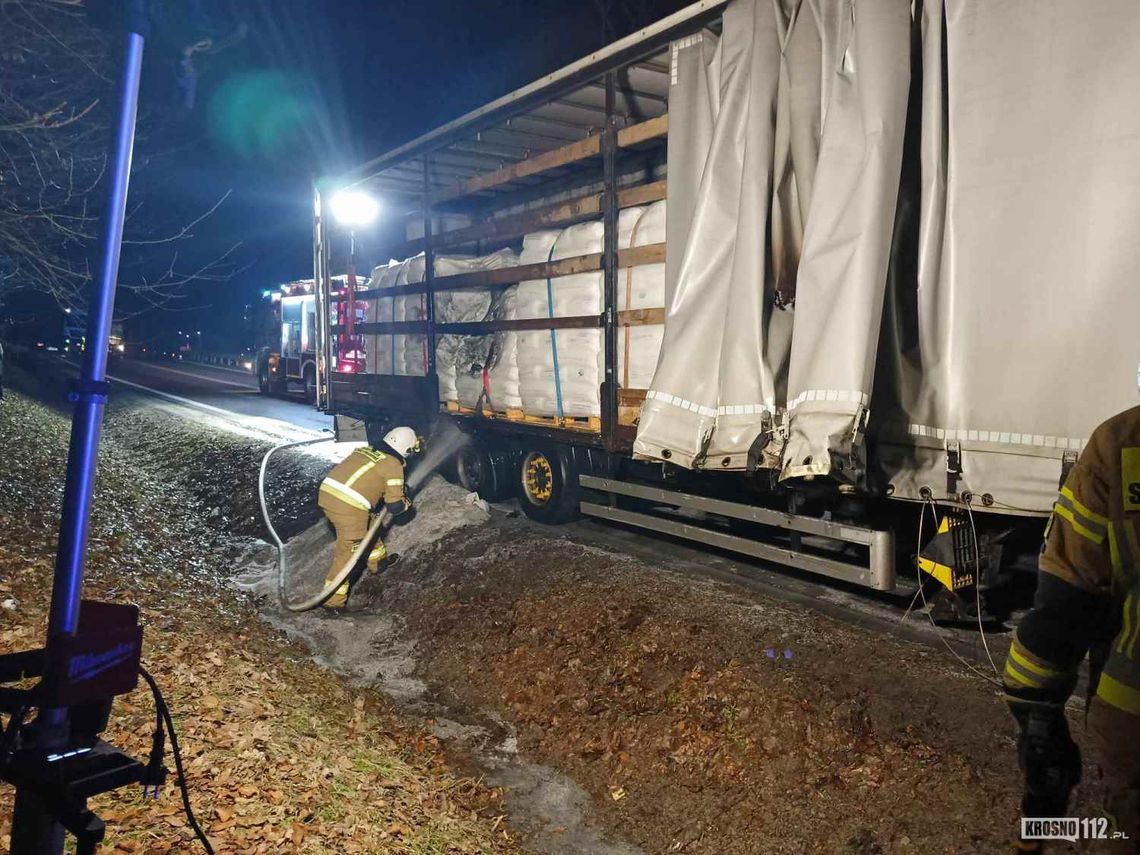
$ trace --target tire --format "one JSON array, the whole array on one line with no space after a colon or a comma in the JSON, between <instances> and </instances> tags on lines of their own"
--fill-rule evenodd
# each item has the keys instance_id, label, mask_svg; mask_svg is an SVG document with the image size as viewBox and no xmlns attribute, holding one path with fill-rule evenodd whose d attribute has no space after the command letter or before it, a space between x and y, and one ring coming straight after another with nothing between
<instances>
[{"instance_id":1,"label":"tire","mask_svg":"<svg viewBox=\"0 0 1140 855\"><path fill-rule=\"evenodd\" d=\"M510 496L509 478L504 475L505 467L491 454L483 443L473 439L458 451L455 461L456 478L459 485L471 492L477 492L482 499L489 502L497 502L502 501Z\"/></svg>"},{"instance_id":2,"label":"tire","mask_svg":"<svg viewBox=\"0 0 1140 855\"><path fill-rule=\"evenodd\" d=\"M259 392L264 395L269 395L271 388L268 364L263 362L259 365L257 375Z\"/></svg>"},{"instance_id":3,"label":"tire","mask_svg":"<svg viewBox=\"0 0 1140 855\"><path fill-rule=\"evenodd\" d=\"M579 513L580 491L577 468L569 449L555 446L538 446L524 449L518 461L515 480L516 494L524 512L530 519L547 524L562 524L575 519Z\"/></svg>"}]
</instances>

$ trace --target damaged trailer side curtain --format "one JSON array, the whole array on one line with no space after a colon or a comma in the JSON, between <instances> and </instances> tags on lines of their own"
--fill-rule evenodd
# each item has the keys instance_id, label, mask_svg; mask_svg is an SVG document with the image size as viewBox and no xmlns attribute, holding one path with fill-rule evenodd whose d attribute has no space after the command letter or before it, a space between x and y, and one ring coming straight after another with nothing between
<instances>
[{"instance_id":1,"label":"damaged trailer side curtain","mask_svg":"<svg viewBox=\"0 0 1140 855\"><path fill-rule=\"evenodd\" d=\"M864 434L872 390L898 194L911 74L911 4L897 0L862 0L849 7L853 15L838 14L834 54L824 56L830 85L822 89L822 135L795 289L795 318L787 396L787 442L783 452L783 478L828 474L842 480L859 480L865 472Z\"/></svg>"},{"instance_id":2,"label":"damaged trailer side curtain","mask_svg":"<svg viewBox=\"0 0 1140 855\"><path fill-rule=\"evenodd\" d=\"M1074 460L1097 423L1135 404L1140 343L1140 10L1134 0L1089 0L1085 2L993 2L989 0L927 0L923 14L922 177L917 280L894 279L887 309L873 419L875 478L903 499L956 497L970 491L995 511L1048 512L1067 461Z\"/></svg>"},{"instance_id":3,"label":"damaged trailer side curtain","mask_svg":"<svg viewBox=\"0 0 1140 855\"><path fill-rule=\"evenodd\" d=\"M668 301L662 353L640 420L634 455L697 468L744 469L758 436L770 437L792 403L790 475L830 472L832 456L848 466L870 391L897 192L909 82L910 2L906 0L737 0L726 9L719 45L707 35L673 45L672 127L669 143ZM781 468L780 443L774 443L762 464Z\"/></svg>"},{"instance_id":4,"label":"damaged trailer side curtain","mask_svg":"<svg viewBox=\"0 0 1140 855\"><path fill-rule=\"evenodd\" d=\"M726 8L719 43L709 33L673 46L670 109L681 109L681 134L670 133L666 313L664 337L656 372L641 413L634 455L669 460L689 468L714 455L736 456L738 468L757 431L754 426L774 408L777 377L782 373L791 325L777 317L773 335L767 330L773 314L765 237L773 161L775 103L779 72L779 34L772 0L738 0Z\"/></svg>"}]
</instances>

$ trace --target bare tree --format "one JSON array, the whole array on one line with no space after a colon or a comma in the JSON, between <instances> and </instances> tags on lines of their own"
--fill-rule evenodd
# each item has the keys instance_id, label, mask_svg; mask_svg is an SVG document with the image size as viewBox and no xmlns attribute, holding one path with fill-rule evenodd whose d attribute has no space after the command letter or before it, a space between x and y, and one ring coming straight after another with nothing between
<instances>
[{"instance_id":1,"label":"bare tree","mask_svg":"<svg viewBox=\"0 0 1140 855\"><path fill-rule=\"evenodd\" d=\"M114 41L87 21L81 0L0 0L0 298L14 290L31 289L49 293L61 307L83 309L103 197L101 187L110 135L107 118L115 71ZM183 258L201 255L192 251L195 228L224 202L224 198L180 224L133 201L128 216L120 287L131 291L140 307L164 305L184 294L188 284L205 280L223 280L232 275L236 244L212 260L184 265ZM144 148L149 123L145 115L140 118L140 150ZM148 168L148 157L136 154L135 171Z\"/></svg>"},{"instance_id":2,"label":"bare tree","mask_svg":"<svg viewBox=\"0 0 1140 855\"><path fill-rule=\"evenodd\" d=\"M651 24L651 13L649 0L594 0L602 25L602 41L604 45L616 39L620 33L631 32Z\"/></svg>"}]
</instances>

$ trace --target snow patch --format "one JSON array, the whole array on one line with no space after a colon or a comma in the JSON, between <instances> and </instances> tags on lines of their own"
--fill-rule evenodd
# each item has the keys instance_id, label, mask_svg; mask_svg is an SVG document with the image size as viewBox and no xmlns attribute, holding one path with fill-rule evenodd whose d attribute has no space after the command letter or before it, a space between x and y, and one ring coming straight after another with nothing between
<instances>
[{"instance_id":1,"label":"snow patch","mask_svg":"<svg viewBox=\"0 0 1140 855\"><path fill-rule=\"evenodd\" d=\"M369 610L338 615L319 609L301 614L282 610L277 600L277 558L274 548L260 541L239 560L239 570L231 586L264 599L261 611L263 619L311 649L315 662L350 677L356 683L379 687L394 698L406 702L420 698L426 689L415 676L414 644L406 640L398 617ZM469 502L467 491L433 475L414 496L416 512L406 521L399 521L383 536L390 551L411 557L457 529L485 523L491 516L480 504ZM331 561L335 539L330 526L323 520L287 541L285 550L288 598L294 602L319 592ZM383 584L383 575L369 580L371 585Z\"/></svg>"},{"instance_id":2,"label":"snow patch","mask_svg":"<svg viewBox=\"0 0 1140 855\"><path fill-rule=\"evenodd\" d=\"M426 685L415 675L417 651L398 616L369 609L337 615L321 609L299 614L281 610L276 598L277 570L275 549L264 543L257 543L239 560L240 574L231 584L262 599L261 617L290 638L306 645L318 664L349 677L354 682L379 688L404 707L433 717L435 735L450 742L466 745L479 759L491 784L505 788L516 826L532 836L535 849L556 855L590 852L600 855L641 855L640 849L607 839L604 831L589 823L589 796L570 778L550 768L528 762L518 754L518 739L513 727L490 715L491 728L472 722L458 722L429 697ZM467 491L433 475L414 496L416 514L390 529L384 538L390 550L410 558L458 529L485 524L492 514L483 502L472 501ZM318 591L331 560L334 537L324 520L289 540L286 545L289 596L293 601ZM383 574L365 581L368 587L385 584Z\"/></svg>"}]
</instances>

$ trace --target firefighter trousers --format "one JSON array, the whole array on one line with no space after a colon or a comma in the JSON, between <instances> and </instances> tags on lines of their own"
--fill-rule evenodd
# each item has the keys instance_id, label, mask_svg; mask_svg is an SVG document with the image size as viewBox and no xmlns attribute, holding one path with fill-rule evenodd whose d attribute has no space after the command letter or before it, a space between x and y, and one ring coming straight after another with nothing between
<instances>
[{"instance_id":1,"label":"firefighter trousers","mask_svg":"<svg viewBox=\"0 0 1140 855\"><path fill-rule=\"evenodd\" d=\"M357 549L367 533L371 522L371 516L369 512L335 500L322 501L322 509L337 533L332 561L325 579L326 584L332 581ZM338 588L325 605L331 608L341 608L346 604L352 587L362 574L358 571L349 576ZM378 538L367 558L367 569L374 573L386 556L386 548L382 540Z\"/></svg>"},{"instance_id":2,"label":"firefighter trousers","mask_svg":"<svg viewBox=\"0 0 1140 855\"><path fill-rule=\"evenodd\" d=\"M1140 853L1140 717L1116 708L1094 697L1088 709L1087 724L1088 741L1105 791L1105 813L1116 829L1128 835L1128 839L1100 845L1096 852L1115 853Z\"/></svg>"}]
</instances>

